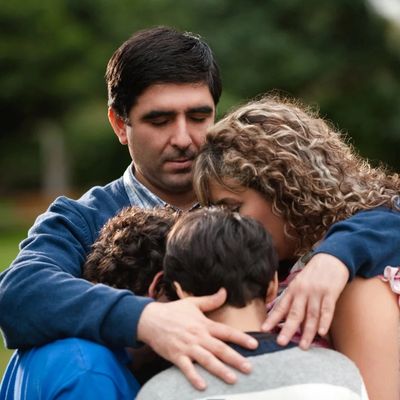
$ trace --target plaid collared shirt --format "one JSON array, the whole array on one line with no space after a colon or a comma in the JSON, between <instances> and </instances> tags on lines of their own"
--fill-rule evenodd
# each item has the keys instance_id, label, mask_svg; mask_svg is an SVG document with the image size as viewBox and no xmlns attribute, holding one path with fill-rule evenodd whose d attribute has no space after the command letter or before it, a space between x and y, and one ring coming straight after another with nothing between
<instances>
[{"instance_id":1,"label":"plaid collared shirt","mask_svg":"<svg viewBox=\"0 0 400 400\"><path fill-rule=\"evenodd\" d=\"M150 190L137 180L133 172L133 163L125 170L123 177L124 186L131 204L145 208L163 207L168 206L172 208L177 211L181 211L180 209L174 206L167 203L150 191ZM195 203L188 211L191 211L200 207L199 203Z\"/></svg>"}]
</instances>

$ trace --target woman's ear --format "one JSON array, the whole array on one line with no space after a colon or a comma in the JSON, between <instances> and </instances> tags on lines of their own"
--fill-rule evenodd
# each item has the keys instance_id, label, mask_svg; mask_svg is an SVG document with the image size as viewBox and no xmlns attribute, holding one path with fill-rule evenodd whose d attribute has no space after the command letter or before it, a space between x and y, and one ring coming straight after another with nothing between
<instances>
[{"instance_id":1,"label":"woman's ear","mask_svg":"<svg viewBox=\"0 0 400 400\"><path fill-rule=\"evenodd\" d=\"M193 295L183 290L181 286L178 282L174 281L173 284L177 295L179 299L184 299L184 298L192 296Z\"/></svg>"},{"instance_id":2,"label":"woman's ear","mask_svg":"<svg viewBox=\"0 0 400 400\"><path fill-rule=\"evenodd\" d=\"M270 282L267 290L266 299L266 304L267 304L273 301L277 296L279 283L278 282L278 274L276 271L273 278Z\"/></svg>"},{"instance_id":3,"label":"woman's ear","mask_svg":"<svg viewBox=\"0 0 400 400\"><path fill-rule=\"evenodd\" d=\"M119 116L117 114L113 108L109 106L108 111L108 118L111 125L113 129L121 144L125 145L128 143L127 138L127 132L128 127L123 119Z\"/></svg>"}]
</instances>

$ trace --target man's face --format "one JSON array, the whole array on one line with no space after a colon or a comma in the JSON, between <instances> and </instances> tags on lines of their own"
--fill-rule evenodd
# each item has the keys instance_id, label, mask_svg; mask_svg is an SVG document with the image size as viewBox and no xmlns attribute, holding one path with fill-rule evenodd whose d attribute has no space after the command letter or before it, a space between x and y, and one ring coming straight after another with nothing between
<instances>
[{"instance_id":1,"label":"man's face","mask_svg":"<svg viewBox=\"0 0 400 400\"><path fill-rule=\"evenodd\" d=\"M172 84L168 83L153 85L146 89L139 97L129 113L129 125L125 125L126 136L122 138L118 135L122 144L127 144L134 164L136 178L153 192L165 200L176 194L192 193L192 162L204 140L207 128L214 122L215 108L213 100L207 85L202 83L194 84Z\"/></svg>"}]
</instances>

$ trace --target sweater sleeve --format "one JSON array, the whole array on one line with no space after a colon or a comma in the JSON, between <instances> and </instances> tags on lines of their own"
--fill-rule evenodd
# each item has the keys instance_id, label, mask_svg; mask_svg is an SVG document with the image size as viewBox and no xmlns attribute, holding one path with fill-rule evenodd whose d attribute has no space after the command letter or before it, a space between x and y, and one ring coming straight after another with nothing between
<instances>
[{"instance_id":1,"label":"sweater sleeve","mask_svg":"<svg viewBox=\"0 0 400 400\"><path fill-rule=\"evenodd\" d=\"M346 220L335 223L328 231L323 241L314 249L314 254L321 253L327 253L341 260L349 270L350 274L350 279L357 275L367 278L376 276L382 274L384 269L387 265L396 266L400 265L400 212L383 207L379 207L372 210L359 212Z\"/></svg>"},{"instance_id":2,"label":"sweater sleeve","mask_svg":"<svg viewBox=\"0 0 400 400\"><path fill-rule=\"evenodd\" d=\"M20 252L13 264L0 275L0 325L8 348L24 348L41 345L65 337L80 337L113 347L135 346L137 325L143 309L152 300L136 296L128 290L119 290L101 284L95 285L80 278L81 274L81 266L102 225L122 207L109 197L100 197L90 207L86 204L64 198L57 199L45 214L39 217L21 246ZM103 208L97 207L97 203L106 204Z\"/></svg>"}]
</instances>

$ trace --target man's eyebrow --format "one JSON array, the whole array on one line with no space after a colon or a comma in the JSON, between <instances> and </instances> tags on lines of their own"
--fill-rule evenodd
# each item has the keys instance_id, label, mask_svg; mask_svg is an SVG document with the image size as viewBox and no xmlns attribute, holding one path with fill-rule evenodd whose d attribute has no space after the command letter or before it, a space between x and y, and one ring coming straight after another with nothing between
<instances>
[{"instance_id":1,"label":"man's eyebrow","mask_svg":"<svg viewBox=\"0 0 400 400\"><path fill-rule=\"evenodd\" d=\"M141 118L141 120L145 121L149 121L156 118L161 117L172 117L176 115L178 113L175 111L153 110L144 114ZM195 107L189 108L184 112L188 114L193 114L197 113L201 114L205 114L209 115L213 113L213 108L209 106L198 106L200 107Z\"/></svg>"},{"instance_id":2,"label":"man's eyebrow","mask_svg":"<svg viewBox=\"0 0 400 400\"><path fill-rule=\"evenodd\" d=\"M206 114L210 114L214 111L213 110L210 106L201 106L199 107L188 108L190 109L186 110L186 113L197 113Z\"/></svg>"},{"instance_id":3,"label":"man's eyebrow","mask_svg":"<svg viewBox=\"0 0 400 400\"><path fill-rule=\"evenodd\" d=\"M154 119L159 117L168 116L172 116L176 115L176 112L172 111L165 111L157 110L153 110L144 114L141 118L141 120L145 121Z\"/></svg>"}]
</instances>

